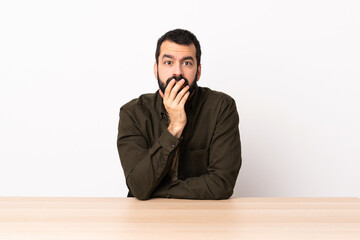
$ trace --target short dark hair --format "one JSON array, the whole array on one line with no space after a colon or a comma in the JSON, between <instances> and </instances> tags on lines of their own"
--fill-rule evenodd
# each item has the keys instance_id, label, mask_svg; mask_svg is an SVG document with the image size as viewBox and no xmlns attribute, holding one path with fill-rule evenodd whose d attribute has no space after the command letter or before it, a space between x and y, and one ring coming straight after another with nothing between
<instances>
[{"instance_id":1,"label":"short dark hair","mask_svg":"<svg viewBox=\"0 0 360 240\"><path fill-rule=\"evenodd\" d=\"M188 30L180 29L175 29L170 31L169 31L159 38L157 42L156 52L155 53L156 62L158 65L158 60L160 53L160 48L162 43L166 40L168 40L181 45L189 45L194 44L196 49L196 54L197 66L201 65L200 64L201 56L201 49L200 44L195 35L189 31Z\"/></svg>"}]
</instances>

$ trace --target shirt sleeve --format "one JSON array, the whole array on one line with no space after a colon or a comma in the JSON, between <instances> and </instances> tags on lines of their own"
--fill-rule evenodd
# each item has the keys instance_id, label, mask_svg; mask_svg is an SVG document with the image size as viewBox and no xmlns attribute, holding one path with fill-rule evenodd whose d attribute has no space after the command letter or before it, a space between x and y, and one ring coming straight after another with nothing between
<instances>
[{"instance_id":1,"label":"shirt sleeve","mask_svg":"<svg viewBox=\"0 0 360 240\"><path fill-rule=\"evenodd\" d=\"M211 141L209 152L209 164L207 169L207 173L198 177L193 177L182 180L177 180L161 186L154 192L153 197L181 198L196 199L228 199L232 194L241 164L241 149L239 129L239 119L235 102L232 98L230 101L225 101L219 113L213 137Z\"/></svg>"},{"instance_id":2,"label":"shirt sleeve","mask_svg":"<svg viewBox=\"0 0 360 240\"><path fill-rule=\"evenodd\" d=\"M127 110L122 108L120 111L120 118L118 132L117 145L121 163L123 168L126 180L126 183L131 193L140 200L145 200L149 198L154 190L159 184L169 170L173 154L178 145L180 140L174 136L165 128L163 132L157 140L152 146L148 146L148 142L138 129L132 116Z\"/></svg>"}]
</instances>

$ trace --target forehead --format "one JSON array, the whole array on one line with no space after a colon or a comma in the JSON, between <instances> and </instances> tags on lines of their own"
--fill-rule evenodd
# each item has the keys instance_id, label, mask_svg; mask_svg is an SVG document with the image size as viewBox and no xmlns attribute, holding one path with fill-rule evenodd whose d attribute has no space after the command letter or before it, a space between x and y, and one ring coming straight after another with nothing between
<instances>
[{"instance_id":1,"label":"forehead","mask_svg":"<svg viewBox=\"0 0 360 240\"><path fill-rule=\"evenodd\" d=\"M163 42L160 48L160 58L165 54L171 55L176 57L191 56L195 59L196 59L196 49L194 44L186 45L182 45L175 43L167 40Z\"/></svg>"}]
</instances>

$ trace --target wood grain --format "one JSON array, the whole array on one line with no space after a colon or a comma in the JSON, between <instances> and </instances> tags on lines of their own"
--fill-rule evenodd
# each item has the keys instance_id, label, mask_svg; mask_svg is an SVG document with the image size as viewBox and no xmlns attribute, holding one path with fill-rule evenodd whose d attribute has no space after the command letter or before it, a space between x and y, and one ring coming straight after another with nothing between
<instances>
[{"instance_id":1,"label":"wood grain","mask_svg":"<svg viewBox=\"0 0 360 240\"><path fill-rule=\"evenodd\" d=\"M217 201L205 200L155 199L142 201L132 198L75 198L53 197L0 197L0 240L14 239L18 240L27 239L63 239L72 240L85 239L89 240L94 239L104 240L109 239L217 239L355 239L360 239L360 198L238 198Z\"/></svg>"}]
</instances>

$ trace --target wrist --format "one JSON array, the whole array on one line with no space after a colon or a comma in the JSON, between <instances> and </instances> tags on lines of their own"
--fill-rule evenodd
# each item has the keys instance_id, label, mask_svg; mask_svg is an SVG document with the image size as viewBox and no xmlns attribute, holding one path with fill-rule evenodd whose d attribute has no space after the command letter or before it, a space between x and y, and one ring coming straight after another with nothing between
<instances>
[{"instance_id":1,"label":"wrist","mask_svg":"<svg viewBox=\"0 0 360 240\"><path fill-rule=\"evenodd\" d=\"M178 126L174 124L172 124L170 123L168 127L168 131L174 136L178 138L180 138L183 130L184 128L184 126Z\"/></svg>"}]
</instances>

